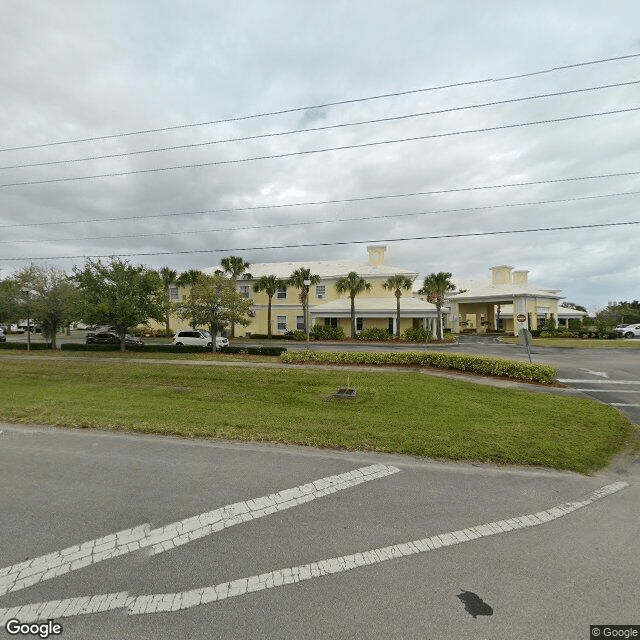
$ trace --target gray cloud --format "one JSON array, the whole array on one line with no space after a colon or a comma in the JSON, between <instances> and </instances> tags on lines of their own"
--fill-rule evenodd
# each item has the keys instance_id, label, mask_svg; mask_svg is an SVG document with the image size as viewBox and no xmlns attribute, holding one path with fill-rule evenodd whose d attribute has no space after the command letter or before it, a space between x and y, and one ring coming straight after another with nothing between
<instances>
[{"instance_id":1,"label":"gray cloud","mask_svg":"<svg viewBox=\"0 0 640 640\"><path fill-rule=\"evenodd\" d=\"M24 3L5 1L0 28L0 93L0 148L170 126L485 78L495 78L594 59L637 53L638 3L575 2L507 5L498 1L449 3L389 2L192 2L187 9L168 2L64 3L63 8L44 2ZM519 182L640 170L638 112L588 119L277 159L60 183L0 188L0 278L36 258L49 256L173 252L169 255L130 258L157 268L167 264L179 270L216 265L225 252L178 253L290 244L327 243L639 220L635 195L572 202L311 225L220 231L208 230L487 206L640 190L639 176L349 203L86 223L82 220L258 206ZM505 263L528 269L537 284L563 288L567 298L594 308L612 299L638 298L637 226L390 243L394 262L422 273L445 270L462 277L486 276L490 265ZM0 184L220 161L435 134L638 106L638 85L390 122L79 163L0 171ZM13 152L0 152L0 166L117 153L385 117L640 79L640 59L632 59L513 79L215 125ZM252 262L366 257L363 244L294 249L248 250L242 254ZM7 224L78 221L74 224L10 228ZM52 261L67 269L84 261L79 258ZM110 235L129 238L84 239Z\"/></svg>"}]
</instances>

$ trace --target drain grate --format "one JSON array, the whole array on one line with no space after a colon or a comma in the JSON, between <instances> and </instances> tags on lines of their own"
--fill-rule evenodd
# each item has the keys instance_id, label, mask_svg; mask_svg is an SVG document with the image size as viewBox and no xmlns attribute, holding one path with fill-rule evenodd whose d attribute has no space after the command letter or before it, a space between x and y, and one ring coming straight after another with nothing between
<instances>
[{"instance_id":1,"label":"drain grate","mask_svg":"<svg viewBox=\"0 0 640 640\"><path fill-rule=\"evenodd\" d=\"M355 398L357 394L356 389L352 388L341 388L332 394L331 398L344 399L350 399Z\"/></svg>"}]
</instances>

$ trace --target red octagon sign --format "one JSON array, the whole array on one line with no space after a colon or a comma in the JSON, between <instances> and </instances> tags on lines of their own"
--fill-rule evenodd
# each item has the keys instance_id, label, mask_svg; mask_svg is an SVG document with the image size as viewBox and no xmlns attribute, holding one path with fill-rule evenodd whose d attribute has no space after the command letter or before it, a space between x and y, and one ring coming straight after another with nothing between
<instances>
[{"instance_id":1,"label":"red octagon sign","mask_svg":"<svg viewBox=\"0 0 640 640\"><path fill-rule=\"evenodd\" d=\"M526 318L525 314L518 314L516 318L518 322L525 322L526 320Z\"/></svg>"}]
</instances>

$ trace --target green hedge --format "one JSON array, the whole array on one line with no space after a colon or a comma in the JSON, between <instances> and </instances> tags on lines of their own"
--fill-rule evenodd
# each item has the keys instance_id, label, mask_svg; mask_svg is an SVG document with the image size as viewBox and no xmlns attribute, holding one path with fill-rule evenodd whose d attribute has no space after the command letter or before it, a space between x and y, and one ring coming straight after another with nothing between
<instances>
[{"instance_id":1,"label":"green hedge","mask_svg":"<svg viewBox=\"0 0 640 640\"><path fill-rule=\"evenodd\" d=\"M211 353L211 347L193 345L183 346L178 346L170 344L146 344L142 346L131 346L127 347L127 352L150 353ZM248 353L254 355L273 355L278 356L285 352L287 348L281 347L271 347L259 346L246 348L233 346L219 348L220 353ZM63 343L60 349L68 351L119 351L121 346L114 344L93 344L71 343Z\"/></svg>"},{"instance_id":2,"label":"green hedge","mask_svg":"<svg viewBox=\"0 0 640 640\"><path fill-rule=\"evenodd\" d=\"M388 330L380 328L372 327L368 327L360 332L357 336L359 340L366 341L377 341L377 342L390 340L392 337Z\"/></svg>"},{"instance_id":3,"label":"green hedge","mask_svg":"<svg viewBox=\"0 0 640 640\"><path fill-rule=\"evenodd\" d=\"M553 383L557 374L556 369L550 366L472 355L429 352L323 352L300 351L286 353L281 356L283 362L290 363L356 364L373 365L427 366L533 382L549 384Z\"/></svg>"},{"instance_id":4,"label":"green hedge","mask_svg":"<svg viewBox=\"0 0 640 640\"><path fill-rule=\"evenodd\" d=\"M27 350L28 344L25 342L7 342L5 343L0 343L0 348L8 349ZM31 343L30 350L46 350L51 348L50 344L38 342L36 343Z\"/></svg>"},{"instance_id":5,"label":"green hedge","mask_svg":"<svg viewBox=\"0 0 640 640\"><path fill-rule=\"evenodd\" d=\"M279 356L288 351L285 347L273 347L265 346L249 347L229 346L227 347L222 347L219 351L222 353L247 353L253 355L268 355Z\"/></svg>"}]
</instances>

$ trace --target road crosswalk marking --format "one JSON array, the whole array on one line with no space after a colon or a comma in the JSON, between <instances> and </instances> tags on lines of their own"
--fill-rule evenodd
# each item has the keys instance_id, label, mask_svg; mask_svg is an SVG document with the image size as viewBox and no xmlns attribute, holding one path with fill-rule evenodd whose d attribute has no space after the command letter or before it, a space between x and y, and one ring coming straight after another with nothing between
<instances>
[{"instance_id":1,"label":"road crosswalk marking","mask_svg":"<svg viewBox=\"0 0 640 640\"><path fill-rule=\"evenodd\" d=\"M603 487L593 492L586 499L561 504L544 511L484 524L416 540L272 571L210 586L181 592L140 595L134 596L125 591L21 605L0 610L0 624L5 624L8 620L17 619L23 622L30 622L124 609L131 615L178 611L258 591L317 578L395 559L464 543L481 538L545 524L587 506L600 499L624 489L629 484L621 481Z\"/></svg>"},{"instance_id":2,"label":"road crosswalk marking","mask_svg":"<svg viewBox=\"0 0 640 640\"><path fill-rule=\"evenodd\" d=\"M398 472L399 468L381 464L374 464L337 475L325 477L306 484L257 498L232 504L152 530L149 524L144 524L0 569L0 596L105 560L114 558L144 549L150 555L156 555L226 528L296 506L372 480L388 476Z\"/></svg>"}]
</instances>

